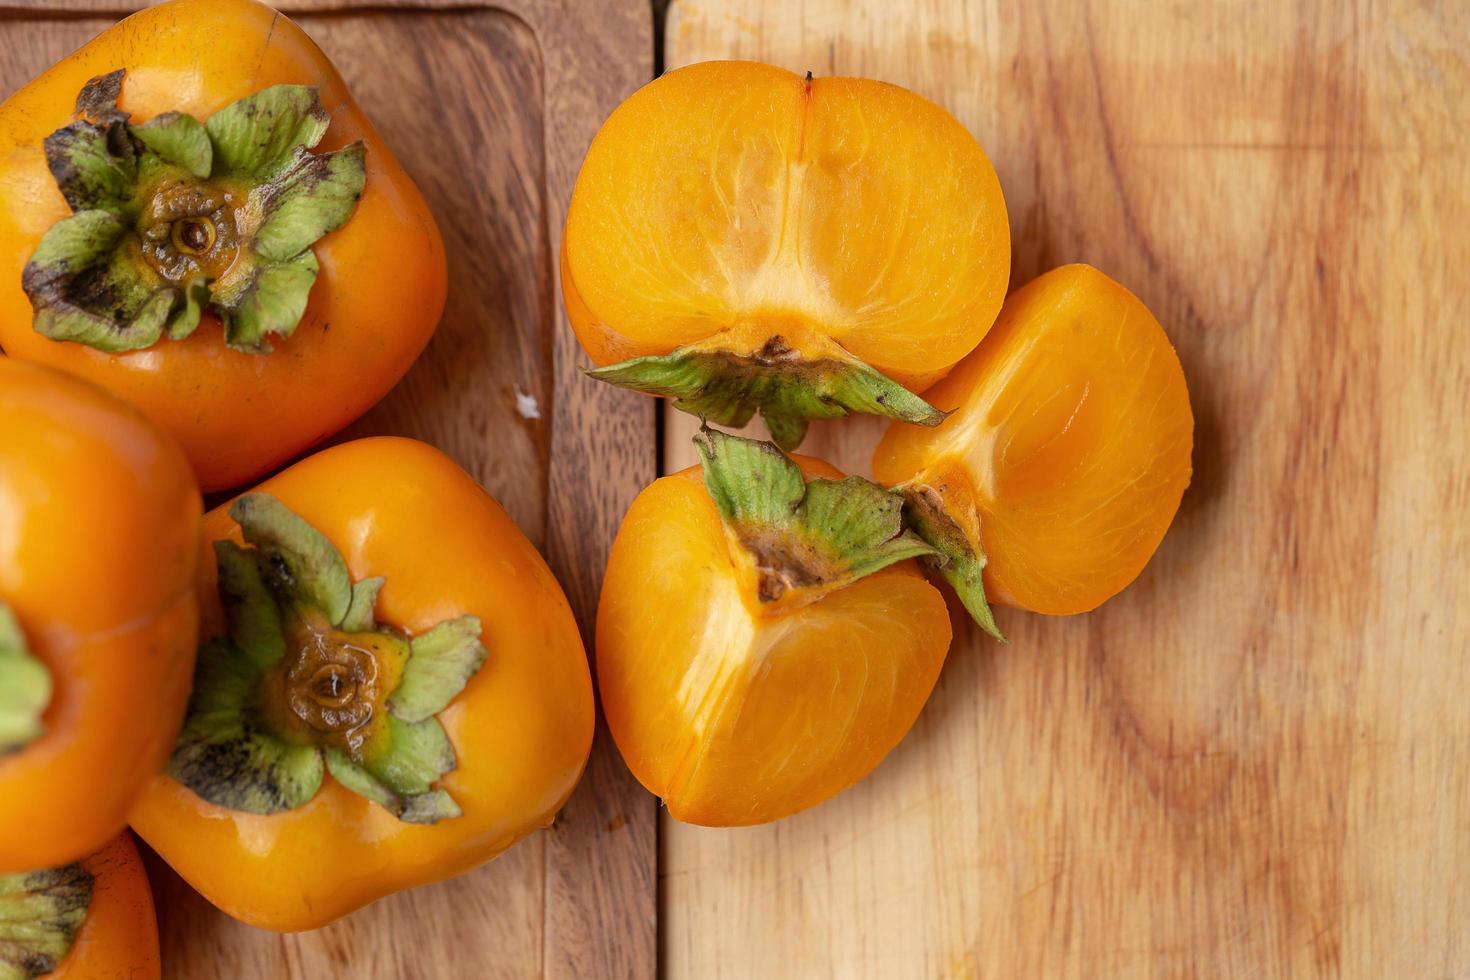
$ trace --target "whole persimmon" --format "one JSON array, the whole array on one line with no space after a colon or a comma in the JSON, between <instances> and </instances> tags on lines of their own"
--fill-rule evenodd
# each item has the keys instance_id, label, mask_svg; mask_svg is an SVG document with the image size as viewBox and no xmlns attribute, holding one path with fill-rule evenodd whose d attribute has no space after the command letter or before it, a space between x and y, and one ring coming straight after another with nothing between
<instances>
[{"instance_id":1,"label":"whole persimmon","mask_svg":"<svg viewBox=\"0 0 1470 980\"><path fill-rule=\"evenodd\" d=\"M1191 475L1193 417L1181 363L1159 323L1138 298L1095 268L1079 264L1055 268L1010 295L996 324L979 348L928 394L949 415L937 428L926 430L895 424L883 436L872 463L876 479L905 493L911 522L943 555L936 560L978 621L989 623L988 601L1059 616L1091 610L1132 583L1154 553L1173 519Z\"/></svg>"},{"instance_id":2,"label":"whole persimmon","mask_svg":"<svg viewBox=\"0 0 1470 980\"><path fill-rule=\"evenodd\" d=\"M901 526L902 499L859 477L845 478L820 460L786 457L776 446L709 431L697 441L703 465L660 479L637 496L615 538L597 612L596 660L602 706L617 746L635 776L681 821L716 827L773 821L824 801L866 776L909 731L935 684L952 636L946 603L911 560L932 550Z\"/></svg>"},{"instance_id":3,"label":"whole persimmon","mask_svg":"<svg viewBox=\"0 0 1470 980\"><path fill-rule=\"evenodd\" d=\"M197 646L194 585L201 517L200 496L187 462L176 444L136 410L89 383L66 374L0 357L0 873L63 866L97 849L124 828L129 811L167 760L183 718Z\"/></svg>"},{"instance_id":4,"label":"whole persimmon","mask_svg":"<svg viewBox=\"0 0 1470 980\"><path fill-rule=\"evenodd\" d=\"M154 906L147 875L131 836L123 831L91 855L66 865L34 871L0 874L0 979L19 980L43 976L49 980L99 980L116 977L132 980L157 980L161 972L159 944Z\"/></svg>"},{"instance_id":5,"label":"whole persimmon","mask_svg":"<svg viewBox=\"0 0 1470 980\"><path fill-rule=\"evenodd\" d=\"M1006 209L997 175L977 141L946 110L903 88L863 78L811 78L754 62L708 62L673 71L641 88L611 114L590 146L571 197L561 257L561 281L572 325L602 380L673 399L677 407L721 424L742 425L759 409L781 448L799 445L810 419L866 412L933 426L942 416L917 395L977 345L996 318L1009 278L1010 240Z\"/></svg>"},{"instance_id":6,"label":"whole persimmon","mask_svg":"<svg viewBox=\"0 0 1470 980\"><path fill-rule=\"evenodd\" d=\"M317 928L389 893L459 874L488 860L553 820L578 781L590 750L594 721L591 678L580 635L564 593L540 556L502 508L450 459L422 442L376 437L335 446L300 461L205 516L206 553L199 584L203 638L188 715L172 756L131 816L132 826L186 881L222 911L252 925L286 932Z\"/></svg>"},{"instance_id":7,"label":"whole persimmon","mask_svg":"<svg viewBox=\"0 0 1470 980\"><path fill-rule=\"evenodd\" d=\"M426 203L321 50L286 15L253 0L171 0L120 21L0 104L0 345L15 358L52 365L87 378L131 402L179 441L207 491L240 485L330 435L364 412L396 383L428 341L442 313L447 285L443 243Z\"/></svg>"}]
</instances>

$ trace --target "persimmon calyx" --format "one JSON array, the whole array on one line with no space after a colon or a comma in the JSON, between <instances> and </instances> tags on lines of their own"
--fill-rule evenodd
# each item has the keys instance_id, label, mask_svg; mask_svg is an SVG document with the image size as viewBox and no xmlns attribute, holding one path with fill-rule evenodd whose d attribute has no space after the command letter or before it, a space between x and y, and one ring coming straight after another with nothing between
<instances>
[{"instance_id":1,"label":"persimmon calyx","mask_svg":"<svg viewBox=\"0 0 1470 980\"><path fill-rule=\"evenodd\" d=\"M4 602L0 602L0 756L19 750L43 733L42 716L52 696L51 675L44 665L29 652L24 636L14 615Z\"/></svg>"},{"instance_id":2,"label":"persimmon calyx","mask_svg":"<svg viewBox=\"0 0 1470 980\"><path fill-rule=\"evenodd\" d=\"M241 528L246 547L227 540L215 542L220 596L230 631L201 647L186 721L168 767L169 774L202 798L219 806L266 815L300 807L313 799L327 771L346 788L377 803L407 823L430 823L462 814L457 802L437 783L458 765L455 750L436 715L449 705L487 658L478 618L469 615L447 620L413 637L376 622L373 609L384 581L380 576L353 582L339 552L322 534L270 495L252 492L236 500L229 512Z\"/></svg>"},{"instance_id":3,"label":"persimmon calyx","mask_svg":"<svg viewBox=\"0 0 1470 980\"><path fill-rule=\"evenodd\" d=\"M742 438L706 428L694 441L701 458L705 484L733 543L750 555L756 572L757 598L765 604L800 595L817 596L849 584L901 560L934 554L934 549L902 526L902 498L867 480L852 475L841 480L806 479L798 465L772 443Z\"/></svg>"},{"instance_id":4,"label":"persimmon calyx","mask_svg":"<svg viewBox=\"0 0 1470 980\"><path fill-rule=\"evenodd\" d=\"M314 86L275 85L236 101L201 122L185 113L167 112L137 126L117 107L125 72L121 69L88 81L77 100L75 120L44 139L44 153L59 190L74 213L49 228L24 268L21 283L34 308L33 328L49 339L81 343L109 353L145 349L165 338L184 339L196 329L206 308L221 320L227 345L242 352L267 353L272 337L289 337L301 320L319 267L311 245L349 220L365 185L364 146L360 141L331 153L312 153L330 124Z\"/></svg>"},{"instance_id":5,"label":"persimmon calyx","mask_svg":"<svg viewBox=\"0 0 1470 980\"><path fill-rule=\"evenodd\" d=\"M741 427L759 410L778 448L789 451L799 447L811 419L838 419L852 412L874 414L910 423L933 426L944 420L945 414L830 341L822 343L818 357L804 356L778 334L750 350L728 349L726 338L719 336L677 349L668 354L640 357L588 371L592 377L641 392L673 399L674 407L719 425Z\"/></svg>"},{"instance_id":6,"label":"persimmon calyx","mask_svg":"<svg viewBox=\"0 0 1470 980\"><path fill-rule=\"evenodd\" d=\"M0 875L0 980L27 980L52 973L69 952L86 917L94 891L94 877L79 864L74 863L58 868Z\"/></svg>"},{"instance_id":7,"label":"persimmon calyx","mask_svg":"<svg viewBox=\"0 0 1470 980\"><path fill-rule=\"evenodd\" d=\"M905 522L915 533L932 547L933 553L920 558L920 564L948 582L975 623L985 632L1000 642L1007 642L996 623L984 590L983 572L987 559L977 542L972 542L963 529L949 514L939 491L923 483L913 482L896 487L892 491L903 496Z\"/></svg>"}]
</instances>

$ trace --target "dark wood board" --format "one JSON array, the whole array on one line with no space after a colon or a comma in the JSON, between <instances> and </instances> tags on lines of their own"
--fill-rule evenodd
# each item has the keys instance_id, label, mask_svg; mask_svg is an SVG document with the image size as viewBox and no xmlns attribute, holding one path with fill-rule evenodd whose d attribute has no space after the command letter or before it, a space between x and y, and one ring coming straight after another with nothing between
<instances>
[{"instance_id":1,"label":"dark wood board","mask_svg":"<svg viewBox=\"0 0 1470 980\"><path fill-rule=\"evenodd\" d=\"M281 5L328 53L432 206L446 240L451 290L445 318L428 349L396 390L340 438L389 432L421 438L448 452L502 502L560 578L589 639L605 555L626 506L656 472L653 402L588 381L578 372L583 358L561 312L555 261L567 200L586 146L605 115L652 73L651 11L643 0L492 0L486 3L302 0ZM556 823L470 875L385 899L321 931L281 936L237 924L210 907L157 860L151 862L163 938L165 976L198 980L234 978L644 977L656 972L655 803L631 778L601 730L583 783ZM43 3L0 3L0 92L6 95L139 5L113 0L55 0Z\"/></svg>"}]
</instances>

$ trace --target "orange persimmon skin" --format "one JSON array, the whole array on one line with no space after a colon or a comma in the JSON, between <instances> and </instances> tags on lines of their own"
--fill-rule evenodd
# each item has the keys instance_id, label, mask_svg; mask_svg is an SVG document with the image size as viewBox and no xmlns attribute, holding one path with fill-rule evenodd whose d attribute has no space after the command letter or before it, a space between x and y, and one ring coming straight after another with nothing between
<instances>
[{"instance_id":1,"label":"orange persimmon skin","mask_svg":"<svg viewBox=\"0 0 1470 980\"><path fill-rule=\"evenodd\" d=\"M178 0L138 12L113 26L0 105L0 346L15 358L49 364L90 379L133 403L181 443L206 491L238 486L330 435L361 415L396 383L426 344L442 314L448 284L443 243L427 205L320 49L287 17L254 0ZM21 271L47 229L70 213L41 152L44 137L71 120L76 96L87 79L125 67L120 107L138 124L171 109L204 118L237 99L278 83L317 85L332 124L316 151L328 152L360 139L366 144L364 192L347 224L311 246L321 266L305 314L290 339L272 338L273 354L250 354L226 348L217 319L207 312L199 329L184 341L163 340L144 350L110 355L77 343L51 341L32 329L33 306L21 288Z\"/></svg>"},{"instance_id":2,"label":"orange persimmon skin","mask_svg":"<svg viewBox=\"0 0 1470 980\"><path fill-rule=\"evenodd\" d=\"M889 486L915 480L941 491L948 512L986 552L985 585L990 601L1057 616L1088 611L1119 592L1139 575L1167 531L1190 479L1193 421L1183 369L1159 322L1132 293L1091 266L1077 264L1050 271L1013 293L985 342L927 395L934 406L953 413L935 429L890 425L876 452L873 467L877 480Z\"/></svg>"},{"instance_id":3,"label":"orange persimmon skin","mask_svg":"<svg viewBox=\"0 0 1470 980\"><path fill-rule=\"evenodd\" d=\"M47 667L53 687L39 737L0 759L0 873L65 865L99 848L122 829L133 804L167 759L182 722L195 658L197 614L194 592L201 514L200 496L186 460L175 443L133 409L94 386L55 371L0 357L0 596L17 618L31 653Z\"/></svg>"},{"instance_id":4,"label":"orange persimmon skin","mask_svg":"<svg viewBox=\"0 0 1470 980\"><path fill-rule=\"evenodd\" d=\"M762 608L747 556L735 553L697 467L653 482L632 503L611 552L598 611L596 660L601 704L614 740L633 773L681 821L712 826L748 825L775 820L822 802L868 775L911 728L936 681L952 636L945 600L907 560L801 605ZM808 476L840 477L822 462L794 456Z\"/></svg>"},{"instance_id":5,"label":"orange persimmon skin","mask_svg":"<svg viewBox=\"0 0 1470 980\"><path fill-rule=\"evenodd\" d=\"M146 871L131 836L125 831L79 863L94 877L92 899L85 919L68 954L46 978L50 980L104 980L115 977L130 980L157 980L162 974L155 909Z\"/></svg>"},{"instance_id":6,"label":"orange persimmon skin","mask_svg":"<svg viewBox=\"0 0 1470 980\"><path fill-rule=\"evenodd\" d=\"M598 366L670 350L729 332L733 349L750 350L777 334L805 355L831 342L917 392L932 382L980 342L1000 307L1009 277L1010 245L1007 215L998 180L982 149L960 123L937 105L897 86L860 78L806 78L756 62L706 62L669 72L632 95L606 121L588 151L570 201L560 275L571 323L584 347Z\"/></svg>"},{"instance_id":7,"label":"orange persimmon skin","mask_svg":"<svg viewBox=\"0 0 1470 980\"><path fill-rule=\"evenodd\" d=\"M581 776L590 748L595 718L590 673L580 635L564 593L539 554L498 504L444 454L415 440L387 437L361 440L327 449L288 468L254 488L273 495L323 534L340 550L354 580L386 576L376 607L377 620L416 633L460 614L478 615L488 658L439 718L456 750L458 765L440 783L462 807L464 815L431 825L408 824L326 776L318 793L300 809L257 816L212 805L167 776L158 776L133 815L132 826L185 880L226 913L252 925L284 932L317 928L388 893L453 876L486 861L528 834L550 824ZM204 639L225 632L210 543L198 585ZM205 540L243 540L225 504L205 515Z\"/></svg>"}]
</instances>

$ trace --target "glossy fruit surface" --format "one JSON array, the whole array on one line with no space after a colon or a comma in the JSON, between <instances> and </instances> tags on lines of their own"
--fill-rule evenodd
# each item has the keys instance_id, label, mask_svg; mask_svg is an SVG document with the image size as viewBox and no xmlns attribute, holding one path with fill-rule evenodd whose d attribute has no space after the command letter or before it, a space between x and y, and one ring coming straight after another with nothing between
<instances>
[{"instance_id":1,"label":"glossy fruit surface","mask_svg":"<svg viewBox=\"0 0 1470 980\"><path fill-rule=\"evenodd\" d=\"M953 413L935 430L894 424L885 435L874 457L874 476L884 485L919 484L938 490L949 516L981 543L986 559L984 586L992 601L1053 615L1089 611L1124 588L1138 576L1167 531L1190 479L1193 419L1181 363L1156 319L1131 292L1088 265L1070 265L1048 272L1012 294L983 344L928 394L937 407Z\"/></svg>"},{"instance_id":2,"label":"glossy fruit surface","mask_svg":"<svg viewBox=\"0 0 1470 980\"><path fill-rule=\"evenodd\" d=\"M167 759L182 720L197 643L194 589L200 525L200 498L187 462L176 445L135 410L88 383L53 371L0 357L0 607L13 617L19 644L43 667L49 690L37 731L0 757L0 872L65 865L102 846L124 826L130 808Z\"/></svg>"},{"instance_id":3,"label":"glossy fruit surface","mask_svg":"<svg viewBox=\"0 0 1470 980\"><path fill-rule=\"evenodd\" d=\"M755 62L709 62L671 71L634 94L609 117L589 149L571 199L562 258L562 282L573 327L592 360L600 365L706 344L750 359L775 337L803 363L852 357L919 392L975 347L995 318L1008 282L1010 240L1005 206L995 171L974 138L942 108L903 88L863 78L808 78Z\"/></svg>"},{"instance_id":4,"label":"glossy fruit surface","mask_svg":"<svg viewBox=\"0 0 1470 980\"><path fill-rule=\"evenodd\" d=\"M92 898L87 914L70 952L54 971L45 975L53 980L109 980L114 977L130 980L156 980L162 973L154 903L146 871L131 836L124 832L81 862L83 869L93 876Z\"/></svg>"},{"instance_id":5,"label":"glossy fruit surface","mask_svg":"<svg viewBox=\"0 0 1470 980\"><path fill-rule=\"evenodd\" d=\"M373 608L376 621L413 638L452 617L477 616L486 659L437 717L453 748L453 766L436 785L451 796L462 813L430 824L410 823L328 775L304 804L270 813L249 812L208 802L170 776L159 776L132 818L134 829L197 890L229 915L264 928L292 931L319 927L385 894L458 874L490 859L526 835L549 824L574 788L589 753L594 717L590 676L581 640L564 594L540 556L498 504L442 453L412 439L378 438L347 443L309 457L259 485L249 496L269 495L307 522L339 552L354 582L383 577ZM298 686L294 670L285 680L288 695L358 702L362 677L319 672L307 687ZM215 545L204 564L199 589L206 641L226 635L226 612L220 601ZM205 539L242 545L241 530L226 504L206 515ZM285 665L312 661L309 647L287 647ZM358 650L369 645L353 634Z\"/></svg>"},{"instance_id":6,"label":"glossy fruit surface","mask_svg":"<svg viewBox=\"0 0 1470 980\"><path fill-rule=\"evenodd\" d=\"M785 599L763 603L753 558L731 540L697 468L658 480L635 499L618 533L604 581L597 622L597 664L601 702L617 745L634 775L682 821L715 826L744 825L774 820L822 802L866 776L906 734L932 690L950 643L951 627L944 600L907 559L835 589L798 589ZM821 461L797 458L807 476L838 476Z\"/></svg>"},{"instance_id":7,"label":"glossy fruit surface","mask_svg":"<svg viewBox=\"0 0 1470 980\"><path fill-rule=\"evenodd\" d=\"M179 441L207 490L237 486L345 426L388 392L421 351L441 316L446 292L445 256L439 232L423 199L320 49L283 14L251 0L173 0L123 19L0 105L0 344L14 358L56 366L100 384L138 407ZM33 325L33 304L22 285L22 273L47 232L71 214L42 149L45 137L72 121L77 96L88 81L123 68L119 107L137 125L175 111L203 120L231 103L279 84L314 86L331 122L315 151L326 154L362 141L365 184L346 222L307 248L320 266L303 313L290 336L271 339L272 353L249 353L227 346L219 321L207 309L197 329L183 339L164 339L144 349L112 354L76 342L47 339ZM213 276L233 267L225 255L206 273ZM242 228L251 220L243 203L235 215Z\"/></svg>"}]
</instances>

